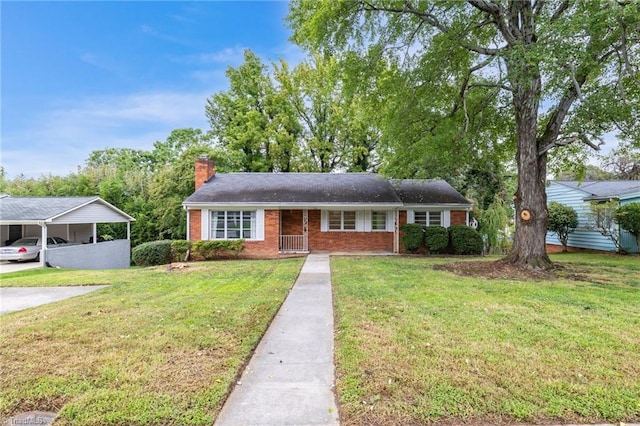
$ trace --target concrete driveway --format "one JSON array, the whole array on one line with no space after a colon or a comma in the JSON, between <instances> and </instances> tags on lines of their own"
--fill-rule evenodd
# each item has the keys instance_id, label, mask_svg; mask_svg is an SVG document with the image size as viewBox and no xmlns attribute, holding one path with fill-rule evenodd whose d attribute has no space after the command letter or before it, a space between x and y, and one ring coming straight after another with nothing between
<instances>
[{"instance_id":1,"label":"concrete driveway","mask_svg":"<svg viewBox=\"0 0 640 426\"><path fill-rule=\"evenodd\" d=\"M52 287L30 287L0 288L0 314L17 311L82 295L108 287L107 285L100 285L96 286L74 286Z\"/></svg>"},{"instance_id":2,"label":"concrete driveway","mask_svg":"<svg viewBox=\"0 0 640 426\"><path fill-rule=\"evenodd\" d=\"M0 274L14 272L42 267L39 262L25 262L13 263L5 261L1 261L0 264Z\"/></svg>"}]
</instances>

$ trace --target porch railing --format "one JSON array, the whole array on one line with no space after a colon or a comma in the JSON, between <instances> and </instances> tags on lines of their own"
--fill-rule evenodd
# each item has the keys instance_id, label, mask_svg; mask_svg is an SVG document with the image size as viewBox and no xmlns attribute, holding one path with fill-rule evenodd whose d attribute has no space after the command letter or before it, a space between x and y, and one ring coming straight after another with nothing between
<instances>
[{"instance_id":1,"label":"porch railing","mask_svg":"<svg viewBox=\"0 0 640 426\"><path fill-rule=\"evenodd\" d=\"M280 252L303 252L308 251L305 235L280 235Z\"/></svg>"}]
</instances>

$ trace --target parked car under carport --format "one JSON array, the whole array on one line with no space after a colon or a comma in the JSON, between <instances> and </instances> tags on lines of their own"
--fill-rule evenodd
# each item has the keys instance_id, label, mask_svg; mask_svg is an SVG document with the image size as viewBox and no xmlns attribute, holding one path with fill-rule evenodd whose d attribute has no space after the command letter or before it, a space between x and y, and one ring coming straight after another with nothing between
<instances>
[{"instance_id":1,"label":"parked car under carport","mask_svg":"<svg viewBox=\"0 0 640 426\"><path fill-rule=\"evenodd\" d=\"M8 261L13 262L34 260L39 261L42 248L42 241L40 237L25 237L13 242L10 246L2 247L0 250L0 261ZM72 245L77 245L77 243L69 242L62 238L58 237L47 237L47 248L54 248Z\"/></svg>"}]
</instances>

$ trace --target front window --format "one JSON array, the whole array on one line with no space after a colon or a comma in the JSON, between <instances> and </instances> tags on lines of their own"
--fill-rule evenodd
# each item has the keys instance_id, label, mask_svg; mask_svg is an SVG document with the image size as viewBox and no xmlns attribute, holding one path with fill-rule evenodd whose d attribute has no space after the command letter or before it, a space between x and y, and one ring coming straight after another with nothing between
<instances>
[{"instance_id":1,"label":"front window","mask_svg":"<svg viewBox=\"0 0 640 426\"><path fill-rule=\"evenodd\" d=\"M442 226L442 212L424 211L414 211L414 223L419 224L423 226Z\"/></svg>"},{"instance_id":2,"label":"front window","mask_svg":"<svg viewBox=\"0 0 640 426\"><path fill-rule=\"evenodd\" d=\"M329 211L328 220L329 218L329 230L343 231L348 230L356 230L356 211Z\"/></svg>"},{"instance_id":3,"label":"front window","mask_svg":"<svg viewBox=\"0 0 640 426\"><path fill-rule=\"evenodd\" d=\"M386 230L386 212L382 211L372 211L371 216L371 229L374 230Z\"/></svg>"},{"instance_id":4,"label":"front window","mask_svg":"<svg viewBox=\"0 0 640 426\"><path fill-rule=\"evenodd\" d=\"M211 239L256 239L256 211L211 211Z\"/></svg>"}]
</instances>

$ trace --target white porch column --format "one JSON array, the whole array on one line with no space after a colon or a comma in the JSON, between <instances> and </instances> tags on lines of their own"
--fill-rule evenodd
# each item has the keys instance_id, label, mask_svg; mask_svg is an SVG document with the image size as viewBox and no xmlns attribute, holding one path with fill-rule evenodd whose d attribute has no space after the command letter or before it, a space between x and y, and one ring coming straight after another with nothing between
<instances>
[{"instance_id":1,"label":"white porch column","mask_svg":"<svg viewBox=\"0 0 640 426\"><path fill-rule=\"evenodd\" d=\"M186 240L189 241L190 241L190 211L187 209L185 209L186 213Z\"/></svg>"},{"instance_id":2,"label":"white porch column","mask_svg":"<svg viewBox=\"0 0 640 426\"><path fill-rule=\"evenodd\" d=\"M47 243L47 227L46 223L42 223L41 225L42 233L41 231L41 236L42 246L40 254L40 263L43 267L44 266L46 265Z\"/></svg>"},{"instance_id":3,"label":"white porch column","mask_svg":"<svg viewBox=\"0 0 640 426\"><path fill-rule=\"evenodd\" d=\"M127 240L128 240L132 239L130 238L131 234L131 223L129 222L127 222Z\"/></svg>"},{"instance_id":4,"label":"white porch column","mask_svg":"<svg viewBox=\"0 0 640 426\"><path fill-rule=\"evenodd\" d=\"M93 223L93 231L92 229L93 237L93 244L97 244L97 223Z\"/></svg>"}]
</instances>

